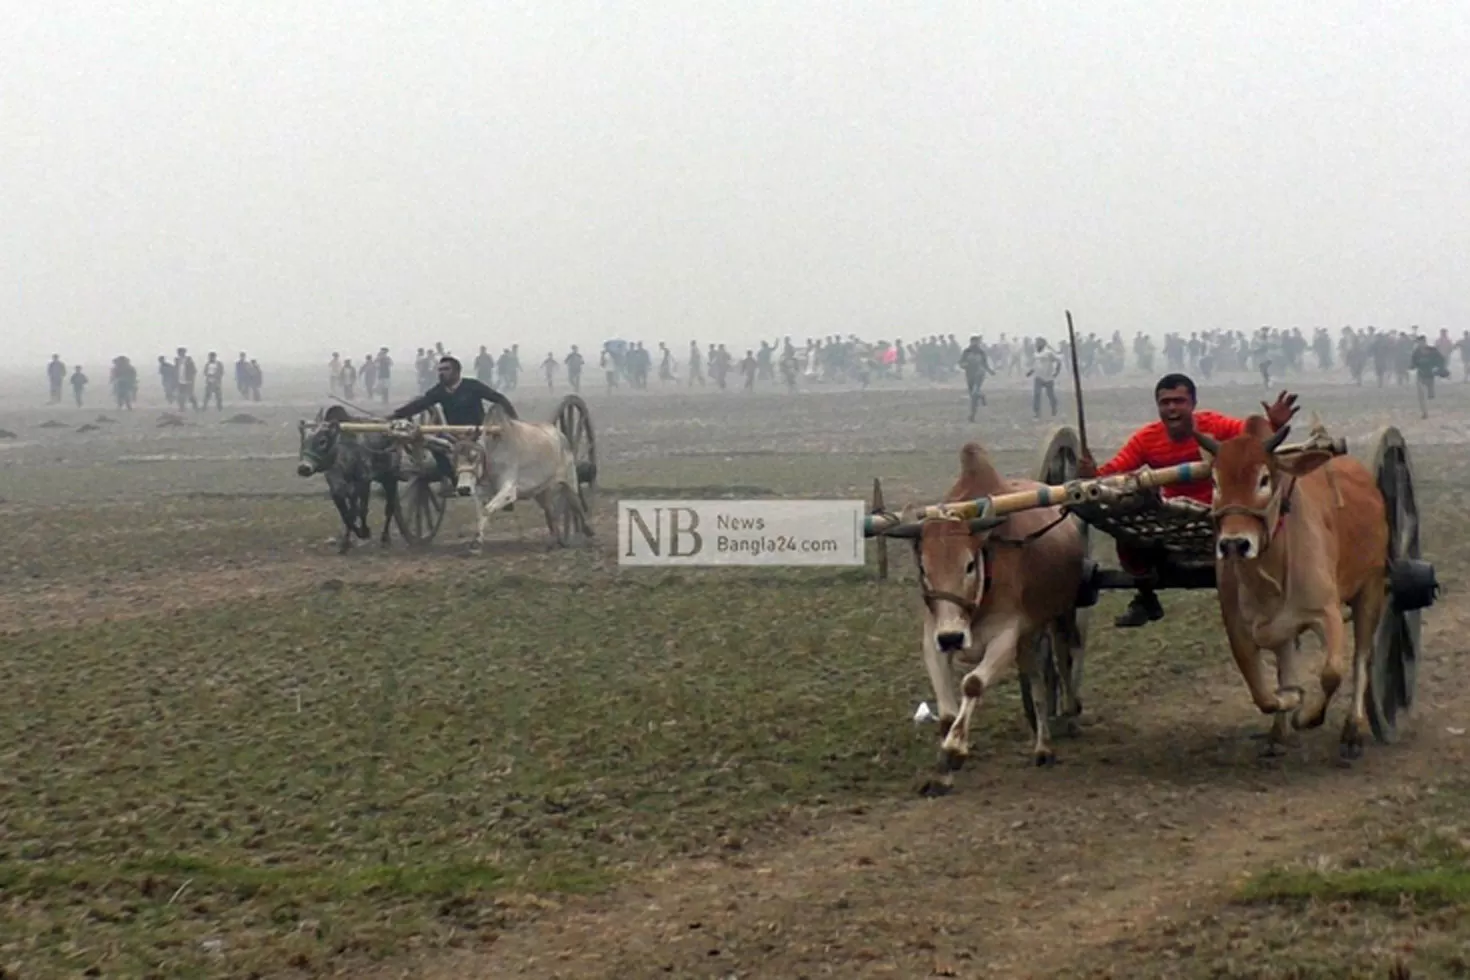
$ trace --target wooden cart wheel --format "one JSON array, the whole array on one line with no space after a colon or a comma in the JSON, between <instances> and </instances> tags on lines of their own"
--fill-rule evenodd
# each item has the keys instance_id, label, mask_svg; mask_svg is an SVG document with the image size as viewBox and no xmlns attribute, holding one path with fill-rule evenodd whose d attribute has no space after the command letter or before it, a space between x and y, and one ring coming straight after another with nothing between
<instances>
[{"instance_id":1,"label":"wooden cart wheel","mask_svg":"<svg viewBox=\"0 0 1470 980\"><path fill-rule=\"evenodd\" d=\"M433 541L444 518L447 503L440 492L442 481L434 467L433 458L426 449L420 449L422 459L412 459L413 450L406 447L399 450L410 458L399 463L405 482L399 492L399 506L395 514L395 523L406 542L412 547L425 547ZM435 405L417 415L414 420L419 425L445 425L442 407Z\"/></svg>"},{"instance_id":2,"label":"wooden cart wheel","mask_svg":"<svg viewBox=\"0 0 1470 980\"><path fill-rule=\"evenodd\" d=\"M564 396L552 420L558 428L568 439L576 465L578 483L577 492L584 509L591 509L591 496L594 491L598 474L594 431L586 403L577 395Z\"/></svg>"},{"instance_id":3,"label":"wooden cart wheel","mask_svg":"<svg viewBox=\"0 0 1470 980\"><path fill-rule=\"evenodd\" d=\"M1391 594L1376 636L1366 701L1370 723L1376 740L1382 743L1393 743L1397 738L1400 713L1407 713L1413 702L1421 637L1421 610L1402 611ZM1413 488L1412 469L1406 445L1400 432L1389 425L1379 430L1373 441L1372 470L1384 499L1389 530L1389 561L1420 558L1419 516Z\"/></svg>"},{"instance_id":4,"label":"wooden cart wheel","mask_svg":"<svg viewBox=\"0 0 1470 980\"><path fill-rule=\"evenodd\" d=\"M447 504L440 492L441 481L437 474L421 474L413 476L400 490L398 508L395 514L395 523L404 539L412 547L423 547L432 542L443 520Z\"/></svg>"},{"instance_id":5,"label":"wooden cart wheel","mask_svg":"<svg viewBox=\"0 0 1470 980\"><path fill-rule=\"evenodd\" d=\"M1058 650L1048 632L1037 639L1035 652L1045 666L1046 679L1045 704L1048 719L1057 719L1063 710L1061 676L1069 676L1072 692L1080 699L1084 663L1081 656L1073 658L1064 643ZM1059 426L1052 430L1039 453L1034 478L1048 485L1060 485L1076 478L1081 446L1077 433L1070 426ZM1029 678L1022 673L1020 686L1023 708L1029 725L1034 733L1037 726L1036 702ZM1084 646L1090 621L1090 609L1080 609L1076 615L1077 630ZM1081 529L1085 555L1091 556L1092 538L1089 526L1082 522Z\"/></svg>"}]
</instances>

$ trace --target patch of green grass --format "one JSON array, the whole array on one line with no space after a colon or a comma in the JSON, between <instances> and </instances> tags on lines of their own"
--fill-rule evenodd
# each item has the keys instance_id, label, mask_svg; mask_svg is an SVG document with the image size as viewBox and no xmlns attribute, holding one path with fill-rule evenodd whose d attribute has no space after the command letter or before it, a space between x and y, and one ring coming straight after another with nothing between
<instances>
[{"instance_id":1,"label":"patch of green grass","mask_svg":"<svg viewBox=\"0 0 1470 980\"><path fill-rule=\"evenodd\" d=\"M1440 782L1430 792L1403 799L1380 801L1385 805L1368 810L1358 822L1359 839L1355 850L1348 853L1338 868L1292 867L1271 869L1250 878L1235 896L1240 903L1307 902L1354 902L1395 906L1410 902L1423 908L1470 904L1470 841L1459 827L1470 801L1470 784L1457 779Z\"/></svg>"},{"instance_id":2,"label":"patch of green grass","mask_svg":"<svg viewBox=\"0 0 1470 980\"><path fill-rule=\"evenodd\" d=\"M1462 867L1395 868L1333 872L1271 871L1252 879L1243 889L1240 898L1248 902L1271 902L1287 900L1358 901L1398 906L1408 899L1419 906L1430 907L1470 902L1470 868Z\"/></svg>"}]
</instances>

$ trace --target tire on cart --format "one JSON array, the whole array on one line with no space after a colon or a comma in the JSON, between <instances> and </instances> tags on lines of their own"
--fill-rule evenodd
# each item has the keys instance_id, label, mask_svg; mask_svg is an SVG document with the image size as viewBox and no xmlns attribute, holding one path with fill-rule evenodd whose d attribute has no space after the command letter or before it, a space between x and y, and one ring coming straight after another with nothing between
<instances>
[{"instance_id":1,"label":"tire on cart","mask_svg":"<svg viewBox=\"0 0 1470 980\"><path fill-rule=\"evenodd\" d=\"M1410 609L1407 595L1391 587L1384 614L1375 638L1366 699L1367 712L1375 740L1389 745L1399 738L1399 720L1412 707L1421 641L1421 607L1432 601L1435 588L1430 565L1428 596ZM1389 536L1388 556L1391 580L1398 577L1395 572L1420 559L1419 516L1413 486L1412 469L1406 444L1398 429L1388 425L1375 434L1370 466L1385 502Z\"/></svg>"},{"instance_id":2,"label":"tire on cart","mask_svg":"<svg viewBox=\"0 0 1470 980\"><path fill-rule=\"evenodd\" d=\"M576 489L584 510L590 514L592 496L595 491L598 474L595 435L586 403L578 395L567 395L561 401L554 416L554 421L558 429L566 436L576 463L578 485Z\"/></svg>"},{"instance_id":3,"label":"tire on cart","mask_svg":"<svg viewBox=\"0 0 1470 980\"><path fill-rule=\"evenodd\" d=\"M1061 733L1074 732L1075 718L1062 718L1062 676L1069 677L1071 689L1081 707L1080 695L1083 676L1083 657L1072 658L1068 648L1053 643L1052 631L1048 630L1037 639L1034 655L1043 662L1046 680L1043 702L1050 724L1062 722ZM1058 426L1050 432L1039 453L1033 477L1044 484L1055 486L1076 479L1081 451L1081 443L1076 431L1069 426ZM1023 709L1029 726L1034 734L1037 728L1037 702L1029 678L1023 670L1020 676L1020 689ZM1076 612L1076 627L1084 649L1092 610L1085 608ZM1085 555L1090 558L1092 550L1092 535L1086 523L1079 521Z\"/></svg>"},{"instance_id":4,"label":"tire on cart","mask_svg":"<svg viewBox=\"0 0 1470 980\"><path fill-rule=\"evenodd\" d=\"M424 548L433 541L444 519L446 502L440 491L442 480L435 467L434 459L426 448L418 447L419 456L406 466L400 461L400 467L406 478L399 492L399 505L394 515L394 521L405 541L413 548ZM443 424L442 410L436 405L414 419L420 425ZM404 448L402 452L409 453L415 450Z\"/></svg>"}]
</instances>

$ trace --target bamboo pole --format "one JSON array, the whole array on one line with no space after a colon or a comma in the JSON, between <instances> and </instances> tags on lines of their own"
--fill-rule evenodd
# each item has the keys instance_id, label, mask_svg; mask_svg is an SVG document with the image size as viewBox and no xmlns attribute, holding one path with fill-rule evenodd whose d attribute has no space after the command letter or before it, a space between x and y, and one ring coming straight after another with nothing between
<instances>
[{"instance_id":1,"label":"bamboo pole","mask_svg":"<svg viewBox=\"0 0 1470 980\"><path fill-rule=\"evenodd\" d=\"M480 434L497 435L501 432L501 426L448 425L427 424L416 426L415 431L429 435L450 435L473 436ZM366 433L387 434L392 432L391 424L384 422L343 422L337 424L340 431L351 433Z\"/></svg>"},{"instance_id":2,"label":"bamboo pole","mask_svg":"<svg viewBox=\"0 0 1470 980\"><path fill-rule=\"evenodd\" d=\"M1144 469L1130 473L1075 480L1060 485L1040 487L968 500L948 502L923 507L917 520L973 520L991 518L999 519L1017 512L1042 507L1072 505L1120 500L1136 492L1178 484L1198 482L1209 478L1213 463L1204 460L1158 469ZM1322 433L1305 442L1279 447L1277 455L1327 451L1335 455L1346 455L1346 440L1331 438ZM900 516L891 512L875 513L865 519L864 534L871 537L888 535L904 524Z\"/></svg>"}]
</instances>

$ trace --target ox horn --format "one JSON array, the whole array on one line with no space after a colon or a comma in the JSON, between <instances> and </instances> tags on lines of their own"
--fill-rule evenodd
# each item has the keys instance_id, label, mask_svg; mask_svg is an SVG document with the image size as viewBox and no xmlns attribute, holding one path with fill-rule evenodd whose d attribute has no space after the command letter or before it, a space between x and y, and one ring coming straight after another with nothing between
<instances>
[{"instance_id":1,"label":"ox horn","mask_svg":"<svg viewBox=\"0 0 1470 980\"><path fill-rule=\"evenodd\" d=\"M1286 425L1277 431L1264 442L1264 447L1267 453L1274 453L1278 447L1282 445L1290 431L1290 426Z\"/></svg>"},{"instance_id":2,"label":"ox horn","mask_svg":"<svg viewBox=\"0 0 1470 980\"><path fill-rule=\"evenodd\" d=\"M1195 439L1203 450L1213 456L1218 455L1219 449L1219 442L1211 436L1202 432L1195 432Z\"/></svg>"}]
</instances>

